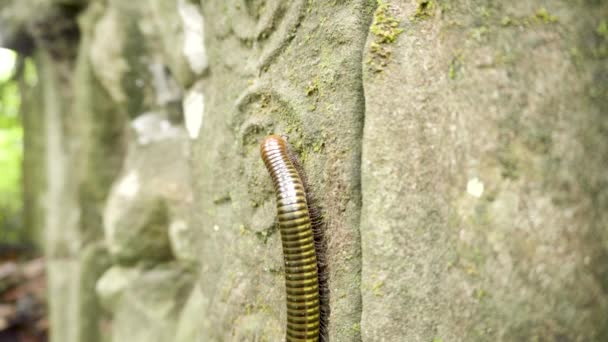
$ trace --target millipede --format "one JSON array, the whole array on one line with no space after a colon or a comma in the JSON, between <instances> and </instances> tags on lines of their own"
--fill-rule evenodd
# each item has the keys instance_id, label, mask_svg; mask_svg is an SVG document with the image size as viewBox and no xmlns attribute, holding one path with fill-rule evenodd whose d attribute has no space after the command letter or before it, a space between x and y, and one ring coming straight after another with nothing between
<instances>
[{"instance_id":1,"label":"millipede","mask_svg":"<svg viewBox=\"0 0 608 342\"><path fill-rule=\"evenodd\" d=\"M321 226L322 222L319 212L308 189L306 178L297 159L290 149L285 139L276 135L270 135L261 142L261 156L272 179L276 194L278 223L282 242L285 272L287 314L286 341L326 341L326 322L329 312L324 253L325 248Z\"/></svg>"}]
</instances>

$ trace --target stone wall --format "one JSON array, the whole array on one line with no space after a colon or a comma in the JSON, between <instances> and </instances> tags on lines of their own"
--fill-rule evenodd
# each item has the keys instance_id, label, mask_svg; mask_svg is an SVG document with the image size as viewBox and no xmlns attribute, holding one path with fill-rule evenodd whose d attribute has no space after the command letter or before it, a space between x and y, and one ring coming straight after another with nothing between
<instances>
[{"instance_id":1,"label":"stone wall","mask_svg":"<svg viewBox=\"0 0 608 342\"><path fill-rule=\"evenodd\" d=\"M329 335L330 341L600 341L608 338L608 172L608 4L595 0L540 0L503 3L488 0L286 1L95 0L85 1L14 1L1 5L2 43L29 54L38 67L38 84L24 88L29 98L24 114L27 132L26 159L39 171L26 173L27 202L41 231L48 262L52 341L281 341L284 335L285 305L281 250L271 183L258 154L259 141L270 132L286 135L303 165L326 222L330 300Z\"/></svg>"},{"instance_id":2,"label":"stone wall","mask_svg":"<svg viewBox=\"0 0 608 342\"><path fill-rule=\"evenodd\" d=\"M517 1L513 2L474 1L417 3L402 0L376 12L375 26L383 33L382 16L396 19L403 31L394 42L380 42L382 34L369 35L365 59L383 62L380 73L374 65L365 66L364 82L366 105L362 166L363 207L361 225L363 268L361 289L363 301L362 326L363 340L412 341L598 341L608 339L607 320L608 173L607 60L606 2Z\"/></svg>"}]
</instances>

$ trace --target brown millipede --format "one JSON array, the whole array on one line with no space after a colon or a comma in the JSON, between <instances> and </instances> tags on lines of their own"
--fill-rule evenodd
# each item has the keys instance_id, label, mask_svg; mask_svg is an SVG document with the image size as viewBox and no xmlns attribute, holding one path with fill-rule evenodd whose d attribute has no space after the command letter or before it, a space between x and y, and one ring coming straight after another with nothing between
<instances>
[{"instance_id":1,"label":"brown millipede","mask_svg":"<svg viewBox=\"0 0 608 342\"><path fill-rule=\"evenodd\" d=\"M299 164L282 137L275 135L270 135L263 140L261 146L261 155L267 169L273 181L277 199L277 213L283 249L287 306L287 318L286 341L323 341L325 336L326 322L328 312L324 256L322 238L320 231L321 220L317 210L312 204L312 200L306 188L306 182L302 172L298 172Z\"/></svg>"}]
</instances>

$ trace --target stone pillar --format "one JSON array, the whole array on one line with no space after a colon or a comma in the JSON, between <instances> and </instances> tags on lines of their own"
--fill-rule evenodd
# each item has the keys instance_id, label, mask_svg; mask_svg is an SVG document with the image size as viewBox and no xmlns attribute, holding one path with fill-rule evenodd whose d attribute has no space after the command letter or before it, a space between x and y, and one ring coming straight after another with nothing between
<instances>
[{"instance_id":1,"label":"stone pillar","mask_svg":"<svg viewBox=\"0 0 608 342\"><path fill-rule=\"evenodd\" d=\"M607 128L606 5L598 2L524 1L505 3L490 1L385 1L376 10L365 50L364 79L366 106L362 168L363 203L361 228L363 253L362 293L363 297L362 336L364 341L522 341L556 341L603 340L607 338L606 259L608 194L606 164L608 159Z\"/></svg>"}]
</instances>

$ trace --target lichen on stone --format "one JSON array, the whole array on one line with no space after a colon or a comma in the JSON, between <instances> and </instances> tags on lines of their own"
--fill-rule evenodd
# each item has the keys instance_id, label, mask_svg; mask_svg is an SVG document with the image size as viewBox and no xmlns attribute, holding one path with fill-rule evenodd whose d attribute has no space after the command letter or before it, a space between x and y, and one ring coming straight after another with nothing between
<instances>
[{"instance_id":1,"label":"lichen on stone","mask_svg":"<svg viewBox=\"0 0 608 342\"><path fill-rule=\"evenodd\" d=\"M459 52L454 55L449 65L448 72L448 76L450 80L456 80L462 68L463 64L463 59L462 54L463 53Z\"/></svg>"},{"instance_id":2,"label":"lichen on stone","mask_svg":"<svg viewBox=\"0 0 608 342\"><path fill-rule=\"evenodd\" d=\"M599 36L605 39L608 39L608 21L606 20L602 20L598 25L596 32Z\"/></svg>"},{"instance_id":3,"label":"lichen on stone","mask_svg":"<svg viewBox=\"0 0 608 342\"><path fill-rule=\"evenodd\" d=\"M592 50L592 56L597 59L603 59L608 57L608 21L602 20L598 25L595 31L595 33L598 39L596 40L597 42Z\"/></svg>"},{"instance_id":4,"label":"lichen on stone","mask_svg":"<svg viewBox=\"0 0 608 342\"><path fill-rule=\"evenodd\" d=\"M543 8L539 8L534 16L534 19L541 22L546 24L551 23L555 23L558 21L557 17L549 13L546 8L542 7Z\"/></svg>"},{"instance_id":5,"label":"lichen on stone","mask_svg":"<svg viewBox=\"0 0 608 342\"><path fill-rule=\"evenodd\" d=\"M378 0L378 6L375 11L372 24L370 30L375 38L370 45L370 53L371 55L368 61L371 70L375 72L381 72L388 63L392 54L392 50L389 44L394 43L398 37L403 31L403 29L399 27L400 21L396 18L392 12L392 7L381 0Z\"/></svg>"},{"instance_id":6,"label":"lichen on stone","mask_svg":"<svg viewBox=\"0 0 608 342\"><path fill-rule=\"evenodd\" d=\"M381 0L379 0L377 8L374 15L374 21L371 27L371 32L377 37L375 42L381 44L394 42L399 35L403 32L403 29L399 28L399 20L395 18L391 12L391 7Z\"/></svg>"},{"instance_id":7,"label":"lichen on stone","mask_svg":"<svg viewBox=\"0 0 608 342\"><path fill-rule=\"evenodd\" d=\"M534 25L555 24L559 22L558 17L552 14L544 7L540 7L532 14L524 16L520 16L504 15L500 20L501 26L506 27L528 27Z\"/></svg>"}]
</instances>

